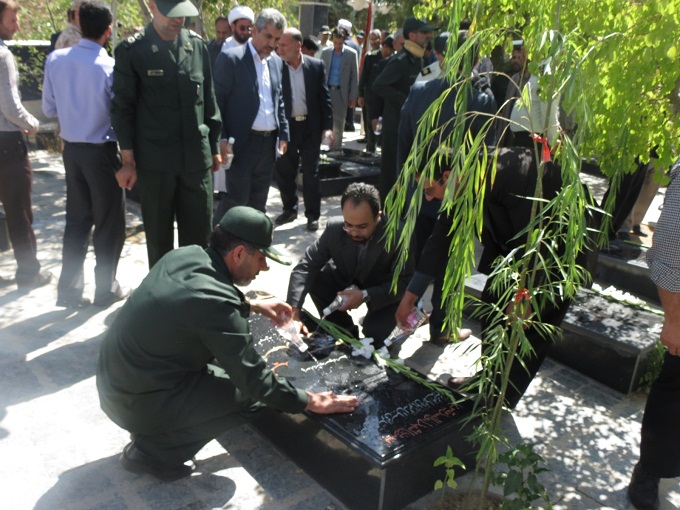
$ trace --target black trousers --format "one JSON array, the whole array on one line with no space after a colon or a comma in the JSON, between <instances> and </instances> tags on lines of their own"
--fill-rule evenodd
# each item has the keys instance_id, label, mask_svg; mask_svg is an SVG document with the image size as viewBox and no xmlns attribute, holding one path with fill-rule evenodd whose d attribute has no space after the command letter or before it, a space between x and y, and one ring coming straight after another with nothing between
<instances>
[{"instance_id":1,"label":"black trousers","mask_svg":"<svg viewBox=\"0 0 680 510\"><path fill-rule=\"evenodd\" d=\"M521 360L524 365L515 359L510 370L509 381L505 399L506 404L510 409L514 409L525 392L545 359L553 339L542 337L535 328L529 327L525 332L527 339L535 352ZM556 305L548 303L541 310L541 322L560 327L571 301L566 301L558 301ZM492 347L486 332L490 322L486 316L482 321L482 349L488 352ZM489 277L482 294L483 303L494 303L498 300L491 291L492 281ZM500 388L500 375L497 375L496 387Z\"/></svg>"},{"instance_id":2,"label":"black trousers","mask_svg":"<svg viewBox=\"0 0 680 510\"><path fill-rule=\"evenodd\" d=\"M117 267L125 238L125 210L124 193L116 181L115 174L119 167L117 144L113 142L104 144L72 143L66 142L63 155L66 177L66 222L63 240L62 261L62 270L58 285L58 298L66 300L76 300L82 297L84 282L83 268L93 227L94 231L92 238L96 261L95 274L95 298L107 296L111 292L116 276Z\"/></svg>"},{"instance_id":3,"label":"black trousers","mask_svg":"<svg viewBox=\"0 0 680 510\"><path fill-rule=\"evenodd\" d=\"M281 198L284 211L298 211L298 201L296 179L300 163L303 177L303 197L305 208L305 215L308 220L318 220L320 216L320 182L318 169L321 137L319 133L312 133L309 121L297 121L289 119L290 135L287 152L276 160L276 171L275 175Z\"/></svg>"},{"instance_id":4,"label":"black trousers","mask_svg":"<svg viewBox=\"0 0 680 510\"><path fill-rule=\"evenodd\" d=\"M231 167L226 173L226 181L227 193L225 198L221 201L219 210L215 213L217 217L221 218L223 214L233 206L246 205L265 212L268 194L276 164L276 143L277 137L275 132L268 136L264 136L251 132L245 145L235 156Z\"/></svg>"},{"instance_id":5,"label":"black trousers","mask_svg":"<svg viewBox=\"0 0 680 510\"><path fill-rule=\"evenodd\" d=\"M377 144L377 138L372 127L372 121L371 106L373 102L373 94L367 94L364 98L364 107L362 107L362 119L366 136L367 142L366 150L370 152L375 152Z\"/></svg>"},{"instance_id":6,"label":"black trousers","mask_svg":"<svg viewBox=\"0 0 680 510\"><path fill-rule=\"evenodd\" d=\"M326 265L318 274L309 293L319 313L334 300L338 292L346 288L353 283L362 288L359 282L349 282L338 274L330 265ZM368 311L363 321L362 328L364 337L374 338L374 345L381 346L384 339L389 335L396 325L395 316L399 301L380 308L372 307L370 300L367 304ZM350 332L357 338L359 333L358 326L354 324L352 317L346 312L336 311L328 316L327 319Z\"/></svg>"},{"instance_id":7,"label":"black trousers","mask_svg":"<svg viewBox=\"0 0 680 510\"><path fill-rule=\"evenodd\" d=\"M651 475L661 478L670 478L680 476L680 444L678 440L678 432L680 428L680 357L671 355L666 351L660 375L652 385L646 405L642 422L640 454L640 462L644 470Z\"/></svg>"},{"instance_id":8,"label":"black trousers","mask_svg":"<svg viewBox=\"0 0 680 510\"><path fill-rule=\"evenodd\" d=\"M28 151L21 132L0 132L0 200L4 207L9 235L17 264L16 278L19 283L23 279L29 279L40 271L40 264L37 259L37 250L36 241L32 225L33 219L31 199L32 179L32 170L28 157Z\"/></svg>"}]
</instances>

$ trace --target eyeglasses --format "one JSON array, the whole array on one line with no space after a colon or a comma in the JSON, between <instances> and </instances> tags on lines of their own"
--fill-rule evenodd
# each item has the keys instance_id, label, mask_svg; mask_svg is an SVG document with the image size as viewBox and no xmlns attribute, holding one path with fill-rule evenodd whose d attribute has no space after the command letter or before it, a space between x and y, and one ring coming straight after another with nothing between
<instances>
[{"instance_id":1,"label":"eyeglasses","mask_svg":"<svg viewBox=\"0 0 680 510\"><path fill-rule=\"evenodd\" d=\"M361 225L357 226L351 225L346 222L344 222L343 227L342 227L344 231L348 233L353 232L363 232L368 230L369 229L369 225Z\"/></svg>"}]
</instances>

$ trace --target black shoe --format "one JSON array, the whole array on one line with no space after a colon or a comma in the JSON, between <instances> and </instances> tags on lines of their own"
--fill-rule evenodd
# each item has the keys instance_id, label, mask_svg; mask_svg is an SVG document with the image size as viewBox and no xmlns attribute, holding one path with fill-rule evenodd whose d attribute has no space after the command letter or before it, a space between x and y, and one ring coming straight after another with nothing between
<instances>
[{"instance_id":1,"label":"black shoe","mask_svg":"<svg viewBox=\"0 0 680 510\"><path fill-rule=\"evenodd\" d=\"M63 299L61 298L56 301L56 306L71 309L78 309L86 307L92 303L89 299L80 297L75 299Z\"/></svg>"},{"instance_id":2,"label":"black shoe","mask_svg":"<svg viewBox=\"0 0 680 510\"><path fill-rule=\"evenodd\" d=\"M125 299L129 296L131 292L130 288L126 287L121 287L116 281L114 285L115 290L111 292L101 295L95 295L94 306L105 308L118 301Z\"/></svg>"},{"instance_id":3,"label":"black shoe","mask_svg":"<svg viewBox=\"0 0 680 510\"><path fill-rule=\"evenodd\" d=\"M366 137L356 140L356 142L362 144L366 144L368 141Z\"/></svg>"},{"instance_id":4,"label":"black shoe","mask_svg":"<svg viewBox=\"0 0 680 510\"><path fill-rule=\"evenodd\" d=\"M29 290L41 287L49 284L52 278L52 274L46 271L44 272L38 273L29 277L21 276L16 278L17 285L20 290Z\"/></svg>"},{"instance_id":5,"label":"black shoe","mask_svg":"<svg viewBox=\"0 0 680 510\"><path fill-rule=\"evenodd\" d=\"M647 474L641 467L638 462L634 469L628 488L628 496L633 506L639 510L658 510L660 503L658 492L658 488L660 479Z\"/></svg>"},{"instance_id":6,"label":"black shoe","mask_svg":"<svg viewBox=\"0 0 680 510\"><path fill-rule=\"evenodd\" d=\"M318 220L308 220L306 228L310 231L317 231L319 228L319 224Z\"/></svg>"},{"instance_id":7,"label":"black shoe","mask_svg":"<svg viewBox=\"0 0 680 510\"><path fill-rule=\"evenodd\" d=\"M452 377L446 382L447 387L455 391L459 391L462 388L466 387L470 378L468 377Z\"/></svg>"},{"instance_id":8,"label":"black shoe","mask_svg":"<svg viewBox=\"0 0 680 510\"><path fill-rule=\"evenodd\" d=\"M174 481L189 476L195 469L195 464L191 462L187 464L170 465L157 460L142 452L131 442L124 449L120 458L120 462L123 468L134 473L149 474L163 481Z\"/></svg>"},{"instance_id":9,"label":"black shoe","mask_svg":"<svg viewBox=\"0 0 680 510\"><path fill-rule=\"evenodd\" d=\"M275 219L275 224L278 225L282 225L291 222L295 221L297 217L297 212L295 211L287 211L283 210L285 211Z\"/></svg>"},{"instance_id":10,"label":"black shoe","mask_svg":"<svg viewBox=\"0 0 680 510\"><path fill-rule=\"evenodd\" d=\"M632 233L637 236L642 237L647 237L648 234L642 231L640 225L637 225L632 228Z\"/></svg>"}]
</instances>

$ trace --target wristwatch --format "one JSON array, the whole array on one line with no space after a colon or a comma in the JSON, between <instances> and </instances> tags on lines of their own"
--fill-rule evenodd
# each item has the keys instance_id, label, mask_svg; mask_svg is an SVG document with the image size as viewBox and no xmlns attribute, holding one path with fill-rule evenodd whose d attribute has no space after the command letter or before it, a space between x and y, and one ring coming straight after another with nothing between
<instances>
[{"instance_id":1,"label":"wristwatch","mask_svg":"<svg viewBox=\"0 0 680 510\"><path fill-rule=\"evenodd\" d=\"M369 301L370 301L370 297L366 289L362 290L363 302L366 303Z\"/></svg>"}]
</instances>

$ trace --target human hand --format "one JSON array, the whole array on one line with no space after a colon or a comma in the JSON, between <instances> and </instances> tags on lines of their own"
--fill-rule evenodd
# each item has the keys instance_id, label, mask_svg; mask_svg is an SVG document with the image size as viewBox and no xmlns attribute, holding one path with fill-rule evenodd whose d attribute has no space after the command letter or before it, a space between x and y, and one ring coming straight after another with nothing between
<instances>
[{"instance_id":1,"label":"human hand","mask_svg":"<svg viewBox=\"0 0 680 510\"><path fill-rule=\"evenodd\" d=\"M363 303L363 294L361 290L355 289L346 289L337 293L338 295L345 296L345 300L342 306L338 307L340 311L345 311L357 308Z\"/></svg>"},{"instance_id":2,"label":"human hand","mask_svg":"<svg viewBox=\"0 0 680 510\"><path fill-rule=\"evenodd\" d=\"M664 322L660 338L661 343L666 347L669 353L674 356L680 356L680 323L678 323L666 316Z\"/></svg>"},{"instance_id":3,"label":"human hand","mask_svg":"<svg viewBox=\"0 0 680 510\"><path fill-rule=\"evenodd\" d=\"M364 98L362 97L358 97L357 100L357 105L361 107L363 107L365 103Z\"/></svg>"},{"instance_id":4,"label":"human hand","mask_svg":"<svg viewBox=\"0 0 680 510\"><path fill-rule=\"evenodd\" d=\"M280 326L285 324L293 315L293 310L290 305L276 298L270 298L266 299L250 300L251 311L258 313L270 319L274 326Z\"/></svg>"},{"instance_id":5,"label":"human hand","mask_svg":"<svg viewBox=\"0 0 680 510\"><path fill-rule=\"evenodd\" d=\"M222 158L220 154L213 154L212 157L212 161L211 172L214 173L218 171L222 162Z\"/></svg>"},{"instance_id":6,"label":"human hand","mask_svg":"<svg viewBox=\"0 0 680 510\"><path fill-rule=\"evenodd\" d=\"M408 327L408 316L413 310L416 306L419 297L410 291L406 291L399 305L395 314L395 320L397 325L401 327Z\"/></svg>"},{"instance_id":7,"label":"human hand","mask_svg":"<svg viewBox=\"0 0 680 510\"><path fill-rule=\"evenodd\" d=\"M330 129L323 132L322 138L324 137L328 138L329 144L329 146L332 146L334 143L335 139L333 131Z\"/></svg>"},{"instance_id":8,"label":"human hand","mask_svg":"<svg viewBox=\"0 0 680 510\"><path fill-rule=\"evenodd\" d=\"M24 130L24 133L29 136L36 135L39 131L39 126L29 130Z\"/></svg>"},{"instance_id":9,"label":"human hand","mask_svg":"<svg viewBox=\"0 0 680 510\"><path fill-rule=\"evenodd\" d=\"M350 101L349 99L348 107L351 108L355 108L356 104L357 101L355 99L351 99Z\"/></svg>"},{"instance_id":10,"label":"human hand","mask_svg":"<svg viewBox=\"0 0 680 510\"><path fill-rule=\"evenodd\" d=\"M288 142L283 140L280 140L279 143L279 153L282 155L284 155L287 151Z\"/></svg>"},{"instance_id":11,"label":"human hand","mask_svg":"<svg viewBox=\"0 0 680 510\"><path fill-rule=\"evenodd\" d=\"M131 190L135 184L137 180L137 174L135 165L128 163L124 163L120 169L116 172L115 176L119 186L124 189Z\"/></svg>"},{"instance_id":12,"label":"human hand","mask_svg":"<svg viewBox=\"0 0 680 510\"><path fill-rule=\"evenodd\" d=\"M228 152L233 152L233 148L227 139L221 139L220 142L220 153L222 160L226 160L227 151Z\"/></svg>"},{"instance_id":13,"label":"human hand","mask_svg":"<svg viewBox=\"0 0 680 510\"><path fill-rule=\"evenodd\" d=\"M336 395L329 391L318 393L313 393L306 391L309 398L308 403L305 409L318 414L323 414L344 413L353 412L359 404L358 400L355 396L345 395Z\"/></svg>"}]
</instances>

